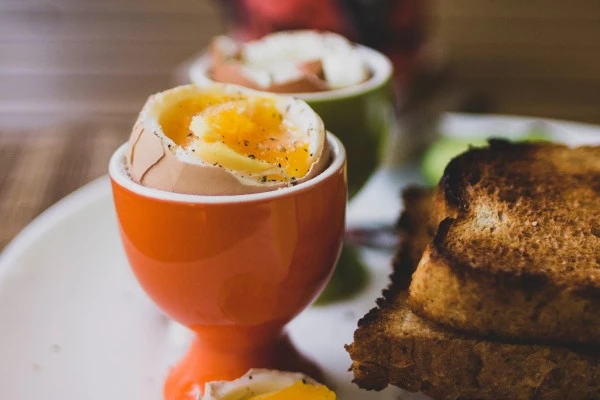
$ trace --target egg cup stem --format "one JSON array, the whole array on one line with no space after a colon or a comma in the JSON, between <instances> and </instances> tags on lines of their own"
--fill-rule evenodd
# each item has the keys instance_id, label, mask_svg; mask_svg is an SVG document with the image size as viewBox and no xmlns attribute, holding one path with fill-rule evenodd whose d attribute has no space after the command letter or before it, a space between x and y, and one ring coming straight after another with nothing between
<instances>
[{"instance_id":1,"label":"egg cup stem","mask_svg":"<svg viewBox=\"0 0 600 400\"><path fill-rule=\"evenodd\" d=\"M164 386L164 400L196 400L199 394L203 393L206 382L217 380L232 380L244 375L250 368L269 368L303 373L318 381L322 381L323 374L317 365L304 356L294 347L287 334L282 334L275 340L262 340L250 337L247 343L266 343L262 346L242 347L215 347L211 339L209 345L203 337L203 332L197 330L197 336L192 342L184 358L170 370Z\"/></svg>"}]
</instances>

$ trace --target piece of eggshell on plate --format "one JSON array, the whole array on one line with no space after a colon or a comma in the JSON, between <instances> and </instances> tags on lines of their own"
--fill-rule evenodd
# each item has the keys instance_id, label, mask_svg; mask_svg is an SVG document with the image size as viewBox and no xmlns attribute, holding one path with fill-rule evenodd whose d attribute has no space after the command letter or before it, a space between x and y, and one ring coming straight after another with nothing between
<instances>
[{"instance_id":1,"label":"piece of eggshell on plate","mask_svg":"<svg viewBox=\"0 0 600 400\"><path fill-rule=\"evenodd\" d=\"M311 378L301 373L255 368L250 370L241 377L232 381L214 381L206 384L204 394L201 400L235 400L246 399L263 394L277 392L287 388L299 381L303 381L310 385L317 386L322 386Z\"/></svg>"},{"instance_id":2,"label":"piece of eggshell on plate","mask_svg":"<svg viewBox=\"0 0 600 400\"><path fill-rule=\"evenodd\" d=\"M148 187L178 193L204 195L238 195L271 191L301 183L314 177L323 171L329 163L330 154L323 123L319 116L303 101L289 97L260 92L234 85L214 83L208 83L199 85L187 85L178 87L150 96L139 115L130 138L126 161L128 172L133 181ZM287 121L306 134L311 156L308 160L310 167L306 175L293 181L261 181L261 174L241 172L210 164L177 146L173 140L165 135L159 121L161 114L183 100L210 94L249 98L272 98L278 110L284 114Z\"/></svg>"},{"instance_id":3,"label":"piece of eggshell on plate","mask_svg":"<svg viewBox=\"0 0 600 400\"><path fill-rule=\"evenodd\" d=\"M276 82L268 71L247 67L239 58L241 45L227 37L221 36L214 39L209 50L212 63L211 76L214 81L240 85L250 89L266 91L276 93L308 93L329 90L327 82L320 78L323 72L321 59L300 62L294 66L294 70L288 79Z\"/></svg>"}]
</instances>

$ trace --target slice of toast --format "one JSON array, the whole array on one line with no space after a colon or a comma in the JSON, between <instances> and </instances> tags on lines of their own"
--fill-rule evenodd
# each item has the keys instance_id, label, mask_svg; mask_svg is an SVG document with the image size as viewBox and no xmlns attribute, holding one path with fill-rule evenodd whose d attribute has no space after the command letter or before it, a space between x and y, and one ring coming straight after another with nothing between
<instances>
[{"instance_id":1,"label":"slice of toast","mask_svg":"<svg viewBox=\"0 0 600 400\"><path fill-rule=\"evenodd\" d=\"M457 330L483 336L554 343L600 344L600 147L581 147L572 149L557 144L514 144L504 141L491 141L489 147L471 150L452 160L447 167L432 204L432 220L434 224L440 221L436 234L419 263L410 285L408 305L417 315Z\"/></svg>"},{"instance_id":2,"label":"slice of toast","mask_svg":"<svg viewBox=\"0 0 600 400\"><path fill-rule=\"evenodd\" d=\"M420 391L438 400L473 399L600 399L600 358L584 351L579 352L555 346L513 344L473 338L446 330L422 319L408 309L404 303L405 293L396 293L396 295L361 319L352 344L347 349L352 359L353 382L362 388L380 390L391 384L413 392Z\"/></svg>"},{"instance_id":3,"label":"slice of toast","mask_svg":"<svg viewBox=\"0 0 600 400\"><path fill-rule=\"evenodd\" d=\"M354 382L362 388L380 390L391 384L416 392L421 391L439 400L444 399L587 399L600 398L600 358L590 349L575 351L563 347L512 343L479 339L456 333L427 321L412 313L406 305L407 276L414 271L423 250L433 235L427 223L430 219L431 194L424 190L412 189L404 195L405 209L399 222L400 248L394 262L394 272L391 287L384 291L384 297L378 300L378 306L361 319L352 344L346 347L353 361L351 368L354 374Z\"/></svg>"}]
</instances>

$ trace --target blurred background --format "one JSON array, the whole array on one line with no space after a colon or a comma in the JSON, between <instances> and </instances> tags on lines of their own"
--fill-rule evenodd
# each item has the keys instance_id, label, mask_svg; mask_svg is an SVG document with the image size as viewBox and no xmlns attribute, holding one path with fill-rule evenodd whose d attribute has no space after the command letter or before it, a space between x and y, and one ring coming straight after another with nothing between
<instances>
[{"instance_id":1,"label":"blurred background","mask_svg":"<svg viewBox=\"0 0 600 400\"><path fill-rule=\"evenodd\" d=\"M450 111L528 115L600 123L600 1L496 0L332 0L332 4L344 3L342 23L318 11L294 14L294 6L306 11L330 0L281 0L0 0L0 249L32 218L77 187L105 173L107 160L114 149L127 138L136 115L149 94L174 86L186 63L202 51L214 35L230 32L242 37L257 36L271 29L300 27L313 22L317 28L338 29L356 40L381 49L390 55L398 68L399 116L426 111L426 115ZM250 18L239 10L243 1L266 13L284 4L296 19L281 25ZM375 31L391 6L389 29Z\"/></svg>"}]
</instances>

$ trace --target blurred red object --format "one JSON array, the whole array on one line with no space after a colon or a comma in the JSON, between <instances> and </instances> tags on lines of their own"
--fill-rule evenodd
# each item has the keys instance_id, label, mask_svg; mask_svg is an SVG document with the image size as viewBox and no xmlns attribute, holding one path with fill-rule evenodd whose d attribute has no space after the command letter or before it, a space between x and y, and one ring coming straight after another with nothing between
<instances>
[{"instance_id":1,"label":"blurred red object","mask_svg":"<svg viewBox=\"0 0 600 400\"><path fill-rule=\"evenodd\" d=\"M231 35L241 40L250 40L259 38L269 33L282 30L309 29L324 30L339 33L354 41L379 50L386 54L394 62L396 83L400 90L409 81L411 76L421 68L426 61L423 51L426 37L425 8L428 2L423 0L221 0L230 22Z\"/></svg>"},{"instance_id":2,"label":"blurred red object","mask_svg":"<svg viewBox=\"0 0 600 400\"><path fill-rule=\"evenodd\" d=\"M240 2L245 9L247 20L247 26L242 28L246 36L251 39L259 37L274 31L294 29L315 29L341 32L345 31L345 22L341 17L333 1L329 0L241 0Z\"/></svg>"}]
</instances>

